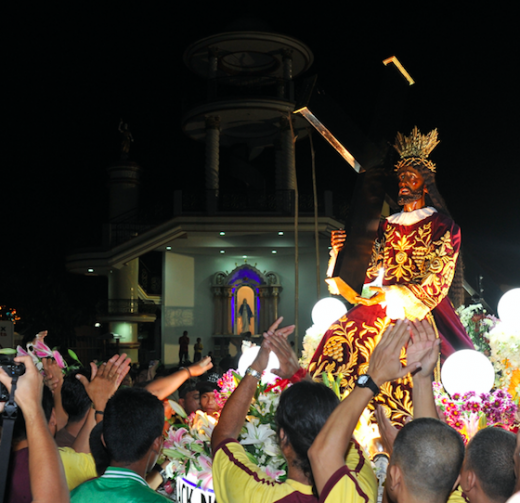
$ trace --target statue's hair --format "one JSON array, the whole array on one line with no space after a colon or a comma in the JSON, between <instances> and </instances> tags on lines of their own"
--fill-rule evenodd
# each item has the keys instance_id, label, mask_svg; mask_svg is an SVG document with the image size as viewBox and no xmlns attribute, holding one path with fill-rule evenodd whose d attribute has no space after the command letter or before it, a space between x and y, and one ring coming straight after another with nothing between
<instances>
[{"instance_id":1,"label":"statue's hair","mask_svg":"<svg viewBox=\"0 0 520 503\"><path fill-rule=\"evenodd\" d=\"M459 433L449 426L439 420L431 418L420 418L412 421L404 426L399 432L396 438L390 464L400 466L407 489L414 495L420 497L425 501L446 501L458 477L464 458L464 443Z\"/></svg>"},{"instance_id":2,"label":"statue's hair","mask_svg":"<svg viewBox=\"0 0 520 503\"><path fill-rule=\"evenodd\" d=\"M493 500L505 502L513 493L515 484L514 455L516 444L516 438L514 434L499 428L488 427L478 431L468 444L465 461L465 469L473 471L478 479L483 490L487 497Z\"/></svg>"}]
</instances>

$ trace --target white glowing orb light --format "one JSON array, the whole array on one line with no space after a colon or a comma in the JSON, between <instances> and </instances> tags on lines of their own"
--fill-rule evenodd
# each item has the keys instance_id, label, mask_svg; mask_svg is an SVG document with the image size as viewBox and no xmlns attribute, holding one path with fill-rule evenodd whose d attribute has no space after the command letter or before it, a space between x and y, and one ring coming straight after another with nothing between
<instances>
[{"instance_id":1,"label":"white glowing orb light","mask_svg":"<svg viewBox=\"0 0 520 503\"><path fill-rule=\"evenodd\" d=\"M520 288L517 288L510 290L503 295L499 301L497 309L500 320L508 325L508 326L520 329Z\"/></svg>"},{"instance_id":2,"label":"white glowing orb light","mask_svg":"<svg viewBox=\"0 0 520 503\"><path fill-rule=\"evenodd\" d=\"M330 297L322 299L316 303L312 311L311 317L314 325L326 329L335 321L339 319L347 313L347 309L343 302L335 298Z\"/></svg>"},{"instance_id":3,"label":"white glowing orb light","mask_svg":"<svg viewBox=\"0 0 520 503\"><path fill-rule=\"evenodd\" d=\"M261 346L254 346L249 348L244 352L240 358L238 366L238 373L243 377L248 367L252 364L256 357ZM276 375L271 372L271 369L278 369L280 366L278 358L273 352L270 352L269 358L267 366L263 374L261 382L264 384L269 383L269 384L274 383L279 376Z\"/></svg>"},{"instance_id":4,"label":"white glowing orb light","mask_svg":"<svg viewBox=\"0 0 520 503\"><path fill-rule=\"evenodd\" d=\"M466 349L455 352L447 358L441 370L441 379L444 387L449 394L459 393L463 394L470 391L474 391L478 397L482 393L486 393L490 391L494 384L495 375L493 367L488 358L483 354L475 350Z\"/></svg>"}]
</instances>

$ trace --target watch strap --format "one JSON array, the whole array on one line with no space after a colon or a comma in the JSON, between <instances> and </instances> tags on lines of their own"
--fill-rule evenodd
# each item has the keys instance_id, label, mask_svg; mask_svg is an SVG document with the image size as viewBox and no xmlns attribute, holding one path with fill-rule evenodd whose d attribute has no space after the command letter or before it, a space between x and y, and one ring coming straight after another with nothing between
<instances>
[{"instance_id":1,"label":"watch strap","mask_svg":"<svg viewBox=\"0 0 520 503\"><path fill-rule=\"evenodd\" d=\"M374 396L378 395L380 390L379 388L373 380L368 374L364 374L363 376L359 376L358 381L357 379L356 385L363 388L368 388L373 392ZM359 381L361 377L366 377L367 379L365 383L361 384Z\"/></svg>"}]
</instances>

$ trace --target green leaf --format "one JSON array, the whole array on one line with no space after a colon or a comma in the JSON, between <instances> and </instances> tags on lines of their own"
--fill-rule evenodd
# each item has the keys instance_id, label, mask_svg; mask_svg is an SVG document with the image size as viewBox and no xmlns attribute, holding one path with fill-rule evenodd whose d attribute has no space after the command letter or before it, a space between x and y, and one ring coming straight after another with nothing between
<instances>
[{"instance_id":1,"label":"green leaf","mask_svg":"<svg viewBox=\"0 0 520 503\"><path fill-rule=\"evenodd\" d=\"M249 452L246 449L246 454L249 460L256 465L258 465L259 464L257 459Z\"/></svg>"},{"instance_id":2,"label":"green leaf","mask_svg":"<svg viewBox=\"0 0 520 503\"><path fill-rule=\"evenodd\" d=\"M13 355L17 354L16 353L16 350L12 348L3 348L5 349L0 349L0 354Z\"/></svg>"},{"instance_id":3,"label":"green leaf","mask_svg":"<svg viewBox=\"0 0 520 503\"><path fill-rule=\"evenodd\" d=\"M327 387L331 387L331 384L329 380L326 372L323 372L322 375L323 382Z\"/></svg>"},{"instance_id":4,"label":"green leaf","mask_svg":"<svg viewBox=\"0 0 520 503\"><path fill-rule=\"evenodd\" d=\"M77 355L73 350L69 349L68 348L68 353L71 358L79 363L80 366L82 366L82 364Z\"/></svg>"}]
</instances>

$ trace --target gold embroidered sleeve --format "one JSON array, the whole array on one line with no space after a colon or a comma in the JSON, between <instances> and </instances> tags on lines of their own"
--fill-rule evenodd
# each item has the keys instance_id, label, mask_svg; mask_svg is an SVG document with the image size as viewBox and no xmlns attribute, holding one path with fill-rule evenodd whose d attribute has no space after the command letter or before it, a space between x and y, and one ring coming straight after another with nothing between
<instances>
[{"instance_id":1,"label":"gold embroidered sleeve","mask_svg":"<svg viewBox=\"0 0 520 503\"><path fill-rule=\"evenodd\" d=\"M419 284L411 284L407 286L417 299L418 299L431 310L437 306L448 293L454 275L458 254L458 246L456 251L453 246L451 233L449 230L437 241L433 242L428 254L425 258L425 273Z\"/></svg>"}]
</instances>

